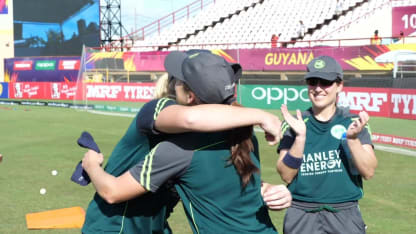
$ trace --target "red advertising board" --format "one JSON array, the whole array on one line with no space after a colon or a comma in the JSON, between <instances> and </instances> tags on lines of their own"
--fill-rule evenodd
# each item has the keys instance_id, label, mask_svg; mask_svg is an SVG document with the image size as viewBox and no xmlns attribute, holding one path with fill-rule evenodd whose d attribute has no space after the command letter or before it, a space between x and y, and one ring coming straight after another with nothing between
<instances>
[{"instance_id":1,"label":"red advertising board","mask_svg":"<svg viewBox=\"0 0 416 234\"><path fill-rule=\"evenodd\" d=\"M9 88L9 96L10 98L23 99L49 99L44 89L44 84L36 82L20 82L18 83L9 83L11 84Z\"/></svg>"},{"instance_id":2,"label":"red advertising board","mask_svg":"<svg viewBox=\"0 0 416 234\"><path fill-rule=\"evenodd\" d=\"M153 99L154 83L80 83L78 88L76 82L18 82L9 84L9 97L13 99L34 99L57 100L73 100L71 99L84 100L110 101L145 102ZM375 116L416 120L416 89L404 89L372 88L344 87L343 91L339 95L338 104L342 106L348 106L352 112L357 113L361 111L367 111L371 116Z\"/></svg>"},{"instance_id":3,"label":"red advertising board","mask_svg":"<svg viewBox=\"0 0 416 234\"><path fill-rule=\"evenodd\" d=\"M388 117L406 119L416 119L416 89L399 89L377 88L366 88L348 87L344 87L343 91L339 95L338 105L348 106L352 112L357 113L361 111L367 111L372 116Z\"/></svg>"},{"instance_id":4,"label":"red advertising board","mask_svg":"<svg viewBox=\"0 0 416 234\"><path fill-rule=\"evenodd\" d=\"M386 116L386 113L389 113L390 108L389 99L389 89L385 88L371 88L349 87L344 87L343 91L339 95L338 105L347 106L351 109L350 110L357 113L361 111L365 111L369 113L370 116Z\"/></svg>"},{"instance_id":5,"label":"red advertising board","mask_svg":"<svg viewBox=\"0 0 416 234\"><path fill-rule=\"evenodd\" d=\"M59 60L59 70L79 70L80 66L80 60Z\"/></svg>"},{"instance_id":6,"label":"red advertising board","mask_svg":"<svg viewBox=\"0 0 416 234\"><path fill-rule=\"evenodd\" d=\"M70 83L58 82L54 83L48 82L18 82L14 83L10 83L9 93L9 97L13 99L43 99L47 100L51 99L60 100L67 100L74 99L76 92L76 88L75 83Z\"/></svg>"},{"instance_id":7,"label":"red advertising board","mask_svg":"<svg viewBox=\"0 0 416 234\"><path fill-rule=\"evenodd\" d=\"M393 118L412 119L416 119L416 89L390 89L390 115L389 117Z\"/></svg>"},{"instance_id":8,"label":"red advertising board","mask_svg":"<svg viewBox=\"0 0 416 234\"><path fill-rule=\"evenodd\" d=\"M56 100L70 100L74 99L81 100L117 101L138 101L143 102L151 100L153 97L154 83L112 83L108 84L100 83L79 83L79 87L77 87L77 83L73 82L17 82L15 83L10 83L9 96L13 99L33 99Z\"/></svg>"},{"instance_id":9,"label":"red advertising board","mask_svg":"<svg viewBox=\"0 0 416 234\"><path fill-rule=\"evenodd\" d=\"M49 98L52 99L65 100L74 99L75 96L77 92L76 83L75 83L52 82L45 86L50 86L45 88L46 90L47 95L51 97Z\"/></svg>"},{"instance_id":10,"label":"red advertising board","mask_svg":"<svg viewBox=\"0 0 416 234\"><path fill-rule=\"evenodd\" d=\"M14 70L20 71L23 70L32 70L33 62L33 61L28 60L25 60L21 61L14 61L13 66Z\"/></svg>"},{"instance_id":11,"label":"red advertising board","mask_svg":"<svg viewBox=\"0 0 416 234\"><path fill-rule=\"evenodd\" d=\"M107 84L101 83L88 83L82 85L82 92L78 92L77 99L83 99L105 101L136 101L143 102L151 100L153 98L154 88L154 83L111 83Z\"/></svg>"}]
</instances>

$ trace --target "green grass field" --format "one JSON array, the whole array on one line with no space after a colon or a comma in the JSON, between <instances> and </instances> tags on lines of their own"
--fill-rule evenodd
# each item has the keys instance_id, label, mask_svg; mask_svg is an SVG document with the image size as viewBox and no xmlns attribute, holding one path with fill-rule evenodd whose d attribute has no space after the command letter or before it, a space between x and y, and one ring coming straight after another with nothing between
<instances>
[{"instance_id":1,"label":"green grass field","mask_svg":"<svg viewBox=\"0 0 416 234\"><path fill-rule=\"evenodd\" d=\"M80 229L54 230L34 230L30 231L26 229L25 214L29 213L75 206L82 206L85 210L94 192L92 186L82 187L70 181L70 177L76 164L82 157L85 151L77 145L76 140L83 130L87 130L92 134L106 157L110 155L111 151L131 122L131 118L100 115L68 109L40 107L0 105L0 119L1 123L0 138L0 153L4 154L4 159L0 166L0 233L80 233ZM381 151L376 151L379 162L379 166L373 179L364 183L365 195L360 204L365 221L369 228L367 233L413 233L416 225L416 157L405 156ZM380 118L372 118L370 122L373 132L383 133L411 137L415 137L416 127L415 121ZM262 163L262 176L265 181L273 183L282 183L275 169L275 163L277 159L276 147L270 147L264 142L262 134L257 133L260 140ZM191 233L181 206L177 206L173 215L169 221L175 233L181 234ZM275 225L282 234L281 229L284 212L270 212ZM47 191L46 195L40 195L39 190L46 187ZM55 169L59 172L57 176L52 176L51 171Z\"/></svg>"}]
</instances>

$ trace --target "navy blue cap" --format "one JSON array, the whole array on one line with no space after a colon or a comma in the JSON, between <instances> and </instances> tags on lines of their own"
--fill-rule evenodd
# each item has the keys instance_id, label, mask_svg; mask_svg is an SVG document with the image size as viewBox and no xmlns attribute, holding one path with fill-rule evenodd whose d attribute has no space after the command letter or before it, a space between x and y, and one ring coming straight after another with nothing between
<instances>
[{"instance_id":1,"label":"navy blue cap","mask_svg":"<svg viewBox=\"0 0 416 234\"><path fill-rule=\"evenodd\" d=\"M318 78L330 81L334 81L338 79L342 80L343 78L343 71L341 65L333 58L329 56L320 56L315 58L310 62L308 63L307 68L307 72L304 78L307 79L314 78Z\"/></svg>"},{"instance_id":2,"label":"navy blue cap","mask_svg":"<svg viewBox=\"0 0 416 234\"><path fill-rule=\"evenodd\" d=\"M101 153L97 145L92 136L89 132L83 131L80 137L77 141L78 145L84 148L90 149L93 150L98 153Z\"/></svg>"},{"instance_id":3,"label":"navy blue cap","mask_svg":"<svg viewBox=\"0 0 416 234\"><path fill-rule=\"evenodd\" d=\"M235 84L242 75L242 69L240 64L230 64L223 57L204 51L192 50L187 52L173 51L166 58L164 64L166 71L172 76L184 82L196 95L202 102L212 104L219 104L227 102L229 98L234 96L235 92Z\"/></svg>"},{"instance_id":4,"label":"navy blue cap","mask_svg":"<svg viewBox=\"0 0 416 234\"><path fill-rule=\"evenodd\" d=\"M81 185L84 186L88 185L91 181L87 173L82 167L82 161L80 161L77 165L71 177L72 181ZM92 136L89 132L84 131L78 139L77 142L79 146L85 148L93 150L97 152L98 153L100 153L100 151Z\"/></svg>"},{"instance_id":5,"label":"navy blue cap","mask_svg":"<svg viewBox=\"0 0 416 234\"><path fill-rule=\"evenodd\" d=\"M82 167L82 161L80 161L77 165L71 177L71 181L75 182L76 183L82 185L80 186L85 186L89 184L91 181L87 173Z\"/></svg>"}]
</instances>

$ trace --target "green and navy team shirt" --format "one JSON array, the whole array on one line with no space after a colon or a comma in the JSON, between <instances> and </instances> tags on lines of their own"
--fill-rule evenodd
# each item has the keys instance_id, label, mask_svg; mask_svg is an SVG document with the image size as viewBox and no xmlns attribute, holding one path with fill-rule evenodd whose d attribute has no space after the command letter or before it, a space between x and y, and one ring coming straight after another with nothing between
<instances>
[{"instance_id":1,"label":"green and navy team shirt","mask_svg":"<svg viewBox=\"0 0 416 234\"><path fill-rule=\"evenodd\" d=\"M302 163L295 178L288 186L294 200L318 203L338 203L358 200L363 196L362 183L362 179L352 162L352 159L345 141L345 134L349 126L358 116L350 113L347 108L337 108L335 115L329 121L325 122L315 119L310 108L302 114L307 129L306 134L306 141ZM286 122L282 124L282 131L285 132L278 148L278 153L283 149L290 149L295 139L296 135ZM358 137L362 144L372 144L368 123Z\"/></svg>"},{"instance_id":2,"label":"green and navy team shirt","mask_svg":"<svg viewBox=\"0 0 416 234\"><path fill-rule=\"evenodd\" d=\"M94 198L90 203L87 210L85 222L82 231L84 233L163 233L165 218L166 205L163 201L169 201L170 195L166 191L167 188L153 194L149 193L144 196L125 202L117 204L109 204L102 199L96 192ZM118 143L111 154L105 167L105 171L110 174L115 176L119 176L138 163L148 154L150 149L163 140L169 135L161 134L154 130L154 123L161 110L171 105L176 104L174 100L163 98L150 101L143 106L132 122L124 135Z\"/></svg>"},{"instance_id":3,"label":"green and navy team shirt","mask_svg":"<svg viewBox=\"0 0 416 234\"><path fill-rule=\"evenodd\" d=\"M221 132L217 133L188 133L162 142L155 147L143 161L130 170L134 178L149 191L156 192L164 182L170 179L175 179L175 186L180 196L189 222L194 233L225 233L229 234L256 233L276 233L260 193L261 180L259 174L255 173L250 183L242 190L239 176L233 164L229 161L230 155L230 146L223 140L227 138L228 132ZM255 146L255 152L251 153L251 158L255 165L260 169L257 141L253 136L253 142Z\"/></svg>"}]
</instances>

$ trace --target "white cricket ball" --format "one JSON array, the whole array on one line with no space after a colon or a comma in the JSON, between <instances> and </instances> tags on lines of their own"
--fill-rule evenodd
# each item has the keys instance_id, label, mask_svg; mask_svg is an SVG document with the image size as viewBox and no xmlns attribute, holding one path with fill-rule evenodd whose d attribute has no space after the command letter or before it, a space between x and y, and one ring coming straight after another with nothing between
<instances>
[{"instance_id":1,"label":"white cricket ball","mask_svg":"<svg viewBox=\"0 0 416 234\"><path fill-rule=\"evenodd\" d=\"M52 170L51 173L54 177L55 176L58 174L57 170Z\"/></svg>"},{"instance_id":2,"label":"white cricket ball","mask_svg":"<svg viewBox=\"0 0 416 234\"><path fill-rule=\"evenodd\" d=\"M40 191L41 196L42 195L46 194L46 189L45 188L41 188Z\"/></svg>"}]
</instances>

